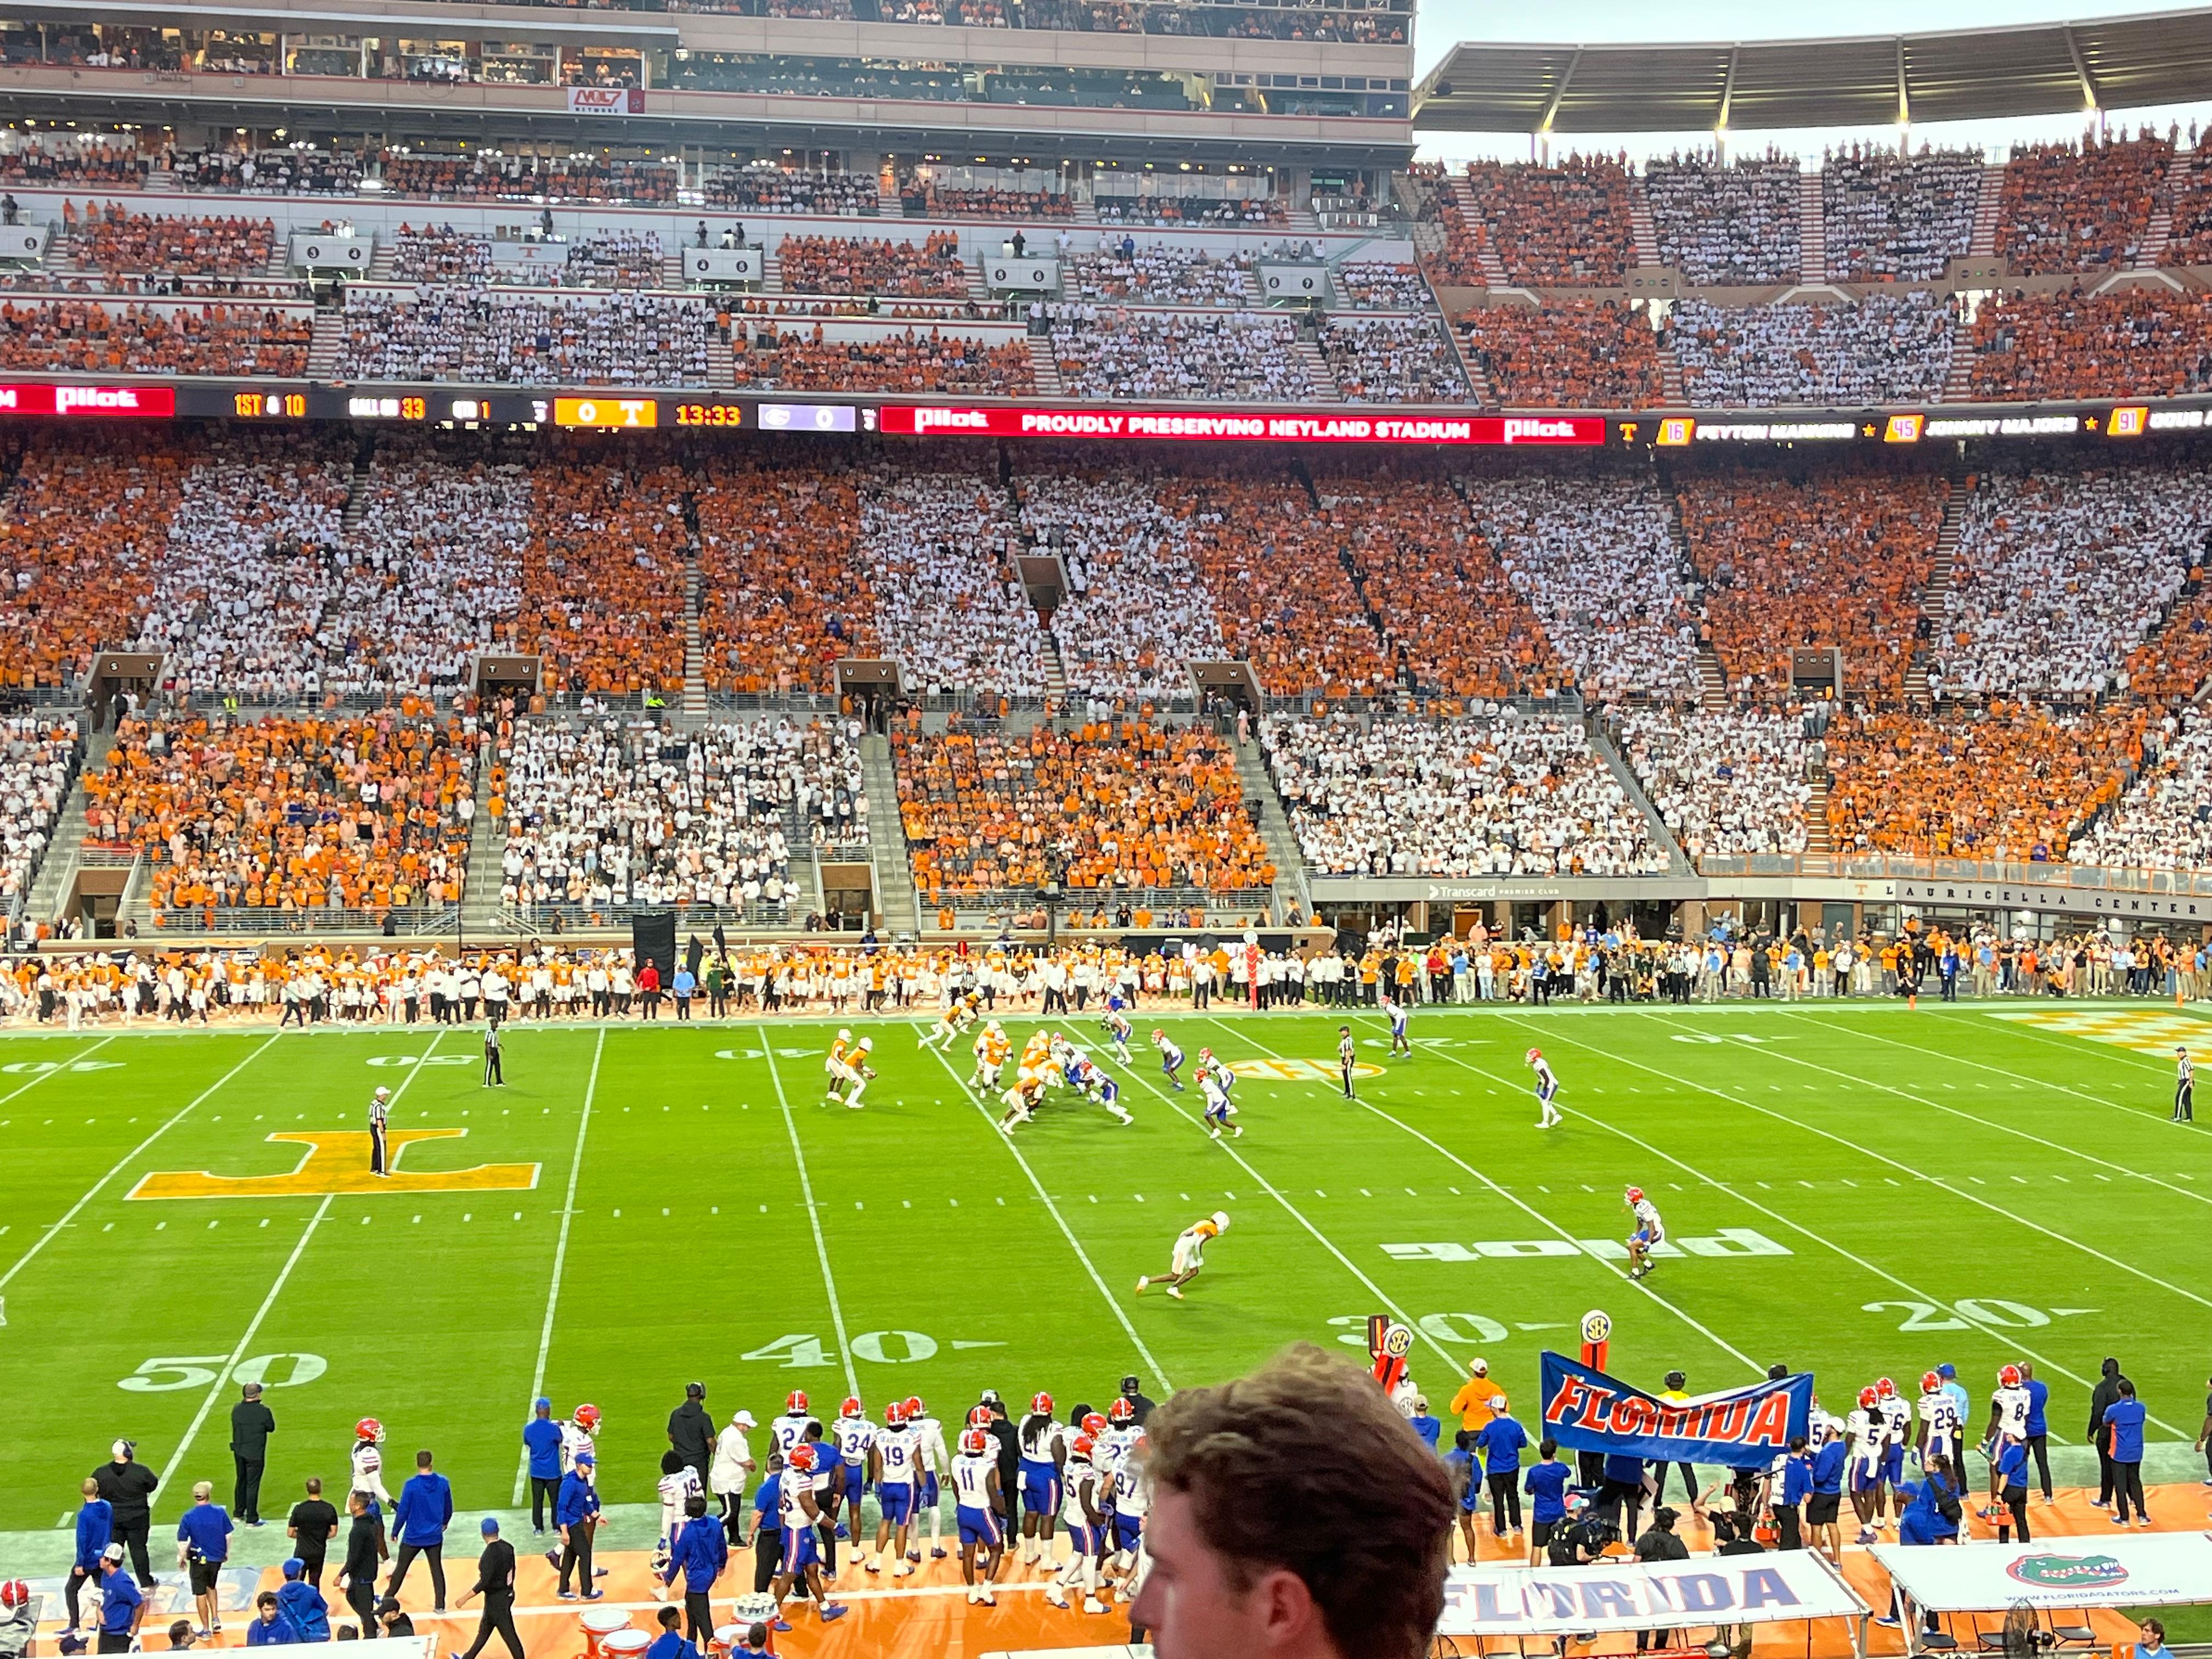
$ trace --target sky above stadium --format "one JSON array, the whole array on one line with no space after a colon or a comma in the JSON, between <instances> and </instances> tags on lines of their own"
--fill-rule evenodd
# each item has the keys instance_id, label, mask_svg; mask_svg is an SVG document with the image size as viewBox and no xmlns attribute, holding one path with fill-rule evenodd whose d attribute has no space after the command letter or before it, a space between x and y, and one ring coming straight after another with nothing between
<instances>
[{"instance_id":1,"label":"sky above stadium","mask_svg":"<svg viewBox=\"0 0 2212 1659\"><path fill-rule=\"evenodd\" d=\"M2134 15L2163 9L2150 0L1864 0L1849 9L1778 7L1771 0L1702 0L1697 5L1641 3L1638 0L1553 0L1543 6L1500 6L1489 0L1418 0L1416 72L1424 74L1458 41L1477 40L1582 44L1774 40L1963 29ZM2076 112L2038 120L1954 124L1915 129L1912 140L1955 146L2000 147L2011 143L2079 137L2084 127L2082 116ZM1527 160L1531 151L1528 135L1431 134L1420 137L1422 156L1453 160L1486 156ZM1553 151L1627 149L1632 157L1699 144L1698 134L1565 136ZM1832 132L1737 133L1731 152L1747 155L1772 143L1784 151L1818 157L1824 146L1851 135L1896 140L1893 128L1882 134L1843 135ZM2146 118L2161 129L2171 120L2212 125L2212 102L2170 109L2112 112L2110 121L2131 129Z\"/></svg>"}]
</instances>

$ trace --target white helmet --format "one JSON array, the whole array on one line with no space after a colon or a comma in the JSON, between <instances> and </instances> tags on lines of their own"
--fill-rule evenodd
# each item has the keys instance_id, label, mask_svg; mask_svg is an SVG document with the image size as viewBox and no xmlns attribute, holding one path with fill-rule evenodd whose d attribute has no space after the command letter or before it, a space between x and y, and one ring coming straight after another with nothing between
<instances>
[{"instance_id":1,"label":"white helmet","mask_svg":"<svg viewBox=\"0 0 2212 1659\"><path fill-rule=\"evenodd\" d=\"M1211 1218L1218 1231L1225 1231L1230 1224L1230 1218L1226 1212L1217 1211Z\"/></svg>"},{"instance_id":2,"label":"white helmet","mask_svg":"<svg viewBox=\"0 0 2212 1659\"><path fill-rule=\"evenodd\" d=\"M852 1034L849 1028L840 1028L837 1034L837 1040L845 1042L849 1042L852 1039Z\"/></svg>"},{"instance_id":3,"label":"white helmet","mask_svg":"<svg viewBox=\"0 0 2212 1659\"><path fill-rule=\"evenodd\" d=\"M872 1051L872 1036L864 1036L860 1041L858 1047L861 1051Z\"/></svg>"}]
</instances>

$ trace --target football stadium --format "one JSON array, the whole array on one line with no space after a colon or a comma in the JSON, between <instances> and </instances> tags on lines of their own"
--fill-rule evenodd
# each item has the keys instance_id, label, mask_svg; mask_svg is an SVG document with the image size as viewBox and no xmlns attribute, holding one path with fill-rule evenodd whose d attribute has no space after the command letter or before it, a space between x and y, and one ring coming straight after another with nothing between
<instances>
[{"instance_id":1,"label":"football stadium","mask_svg":"<svg viewBox=\"0 0 2212 1659\"><path fill-rule=\"evenodd\" d=\"M896 1659L949 1655L1849 1656L2212 1654L2212 1169L2192 1106L2212 988L2212 10L1889 34L1547 45L1470 38L1404 0L0 0L0 1659L355 1640L363 1659Z\"/></svg>"}]
</instances>

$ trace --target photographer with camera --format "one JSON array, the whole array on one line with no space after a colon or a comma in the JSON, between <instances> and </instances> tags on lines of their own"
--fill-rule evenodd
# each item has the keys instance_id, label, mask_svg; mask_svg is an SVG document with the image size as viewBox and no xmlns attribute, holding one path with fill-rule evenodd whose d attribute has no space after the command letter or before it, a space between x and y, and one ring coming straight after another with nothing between
<instances>
[{"instance_id":1,"label":"photographer with camera","mask_svg":"<svg viewBox=\"0 0 2212 1659\"><path fill-rule=\"evenodd\" d=\"M1679 1513L1671 1506L1661 1504L1653 1509L1651 1527L1637 1540L1634 1557L1639 1564L1650 1565L1689 1559L1688 1546L1674 1531ZM1638 1632L1637 1651L1667 1648L1671 1633L1667 1628Z\"/></svg>"},{"instance_id":2,"label":"photographer with camera","mask_svg":"<svg viewBox=\"0 0 2212 1659\"><path fill-rule=\"evenodd\" d=\"M1554 1568L1584 1567L1596 1563L1620 1537L1619 1531L1588 1491L1576 1490L1565 1493L1564 1517L1551 1526L1544 1547L1546 1564ZM1583 1632L1571 1638L1577 1644L1586 1644L1595 1640L1595 1632ZM1569 1638L1560 1638L1557 1650L1565 1656ZM1539 1534L1545 1530L1545 1522L1537 1522ZM1547 1439L1543 1445L1551 1449L1553 1443Z\"/></svg>"}]
</instances>

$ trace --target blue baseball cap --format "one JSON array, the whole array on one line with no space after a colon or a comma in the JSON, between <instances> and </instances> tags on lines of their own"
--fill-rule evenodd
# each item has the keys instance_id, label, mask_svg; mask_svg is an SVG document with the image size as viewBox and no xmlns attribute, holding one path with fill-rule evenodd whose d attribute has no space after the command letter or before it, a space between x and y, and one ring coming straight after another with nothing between
<instances>
[{"instance_id":1,"label":"blue baseball cap","mask_svg":"<svg viewBox=\"0 0 2212 1659\"><path fill-rule=\"evenodd\" d=\"M480 1523L480 1532L483 1536L489 1537L496 1534L499 1529L499 1524L495 1517L485 1516Z\"/></svg>"},{"instance_id":2,"label":"blue baseball cap","mask_svg":"<svg viewBox=\"0 0 2212 1659\"><path fill-rule=\"evenodd\" d=\"M579 1465L586 1464L595 1465L595 1456L591 1451L582 1451L576 1455L574 1461Z\"/></svg>"},{"instance_id":3,"label":"blue baseball cap","mask_svg":"<svg viewBox=\"0 0 2212 1659\"><path fill-rule=\"evenodd\" d=\"M295 1580L303 1577L305 1571L305 1563L301 1558L288 1559L283 1565L283 1574L287 1580Z\"/></svg>"},{"instance_id":4,"label":"blue baseball cap","mask_svg":"<svg viewBox=\"0 0 2212 1659\"><path fill-rule=\"evenodd\" d=\"M552 1403L550 1398L540 1396L533 1403L533 1409L540 1411L550 1411Z\"/></svg>"},{"instance_id":5,"label":"blue baseball cap","mask_svg":"<svg viewBox=\"0 0 2212 1659\"><path fill-rule=\"evenodd\" d=\"M1949 1363L1944 1363L1937 1367L1939 1375L1948 1379L1954 1379L1956 1376L1955 1366Z\"/></svg>"}]
</instances>

